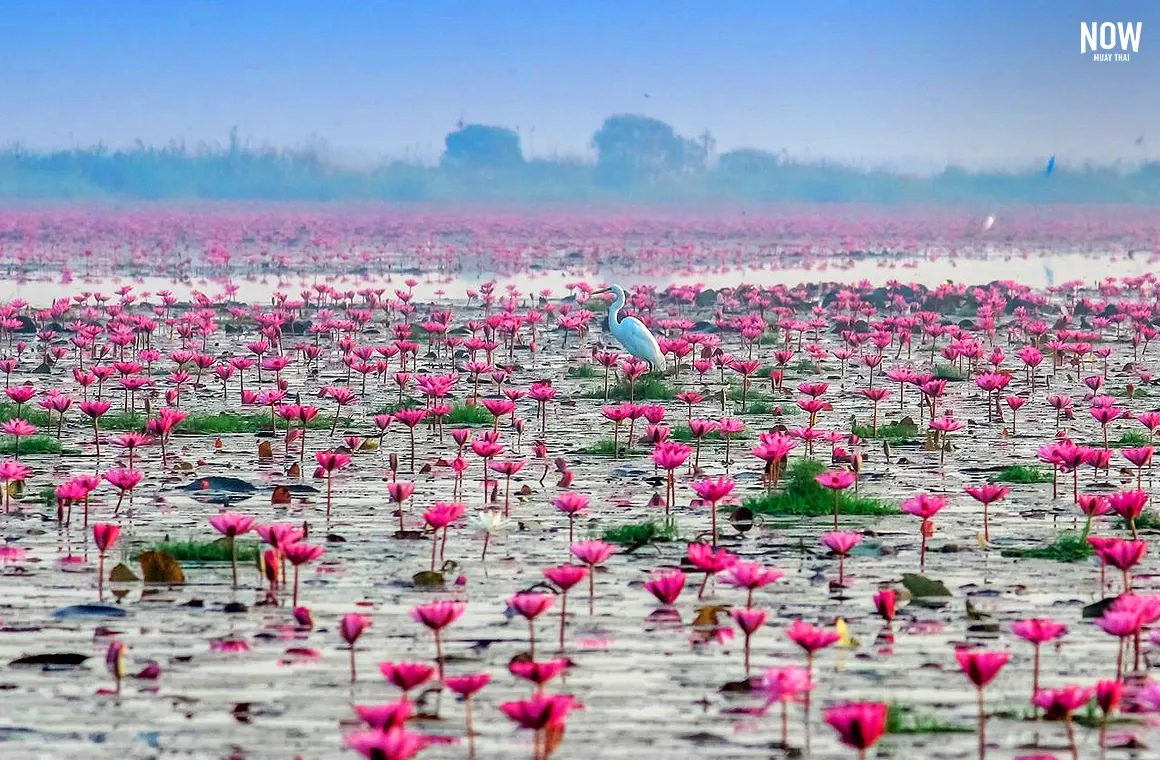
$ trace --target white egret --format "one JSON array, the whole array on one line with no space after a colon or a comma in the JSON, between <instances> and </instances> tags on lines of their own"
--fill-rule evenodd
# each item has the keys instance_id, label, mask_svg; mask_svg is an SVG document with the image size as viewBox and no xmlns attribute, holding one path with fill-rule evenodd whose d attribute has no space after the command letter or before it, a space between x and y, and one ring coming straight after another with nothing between
<instances>
[{"instance_id":1,"label":"white egret","mask_svg":"<svg viewBox=\"0 0 1160 760\"><path fill-rule=\"evenodd\" d=\"M614 299L608 309L608 317L609 329L613 336L622 344L629 354L648 363L651 371L667 369L667 363L656 339L640 319L630 316L621 318L619 314L626 301L624 290L618 285L613 284L607 288L591 293L595 295L610 292L614 294Z\"/></svg>"}]
</instances>

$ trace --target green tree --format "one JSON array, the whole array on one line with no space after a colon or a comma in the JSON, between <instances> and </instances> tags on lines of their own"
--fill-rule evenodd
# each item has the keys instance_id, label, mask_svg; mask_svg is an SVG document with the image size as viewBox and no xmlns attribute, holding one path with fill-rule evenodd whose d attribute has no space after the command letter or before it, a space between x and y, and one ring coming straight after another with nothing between
<instances>
[{"instance_id":1,"label":"green tree","mask_svg":"<svg viewBox=\"0 0 1160 760\"><path fill-rule=\"evenodd\" d=\"M513 130L503 127L478 124L467 124L445 136L445 151L442 157L443 166L459 168L479 168L502 169L522 166L524 162L518 134Z\"/></svg>"},{"instance_id":2,"label":"green tree","mask_svg":"<svg viewBox=\"0 0 1160 760\"><path fill-rule=\"evenodd\" d=\"M597 168L602 181L613 186L624 186L639 182L651 182L665 176L680 173L694 157L693 152L702 153L697 145L678 136L671 125L656 119L639 115L623 114L608 117L594 135L593 144L597 154Z\"/></svg>"}]
</instances>

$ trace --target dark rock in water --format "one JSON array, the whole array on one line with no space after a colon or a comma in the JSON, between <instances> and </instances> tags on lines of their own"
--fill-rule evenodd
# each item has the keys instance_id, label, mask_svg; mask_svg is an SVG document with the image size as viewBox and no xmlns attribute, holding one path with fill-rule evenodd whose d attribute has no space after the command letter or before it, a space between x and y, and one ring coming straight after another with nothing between
<instances>
[{"instance_id":1,"label":"dark rock in water","mask_svg":"<svg viewBox=\"0 0 1160 760\"><path fill-rule=\"evenodd\" d=\"M295 495L310 494L315 494L320 493L320 489L309 485L297 483L292 483L282 485L290 493Z\"/></svg>"},{"instance_id":2,"label":"dark rock in water","mask_svg":"<svg viewBox=\"0 0 1160 760\"><path fill-rule=\"evenodd\" d=\"M47 375L51 374L52 365L47 362L42 362L41 364L31 371L31 374L43 375Z\"/></svg>"},{"instance_id":3,"label":"dark rock in water","mask_svg":"<svg viewBox=\"0 0 1160 760\"><path fill-rule=\"evenodd\" d=\"M88 659L87 655L76 653L46 653L22 657L10 662L10 667L36 667L48 670L61 670L79 667Z\"/></svg>"},{"instance_id":4,"label":"dark rock in water","mask_svg":"<svg viewBox=\"0 0 1160 760\"><path fill-rule=\"evenodd\" d=\"M180 606L196 609L200 609L204 608L204 600L196 598L194 598L185 603L181 604Z\"/></svg>"},{"instance_id":5,"label":"dark rock in water","mask_svg":"<svg viewBox=\"0 0 1160 760\"><path fill-rule=\"evenodd\" d=\"M248 494L254 492L258 489L252 484L241 479L225 476L213 476L195 480L188 484L181 486L181 490L192 491L216 491L239 494L244 493Z\"/></svg>"},{"instance_id":6,"label":"dark rock in water","mask_svg":"<svg viewBox=\"0 0 1160 760\"><path fill-rule=\"evenodd\" d=\"M1101 618L1119 597L1108 597L1087 605L1083 607L1082 614L1082 619L1088 619Z\"/></svg>"},{"instance_id":7,"label":"dark rock in water","mask_svg":"<svg viewBox=\"0 0 1160 760\"><path fill-rule=\"evenodd\" d=\"M37 332L37 327L34 321L26 315L17 315L16 319L20 321L21 325L11 332L14 332L24 334L28 334Z\"/></svg>"},{"instance_id":8,"label":"dark rock in water","mask_svg":"<svg viewBox=\"0 0 1160 760\"><path fill-rule=\"evenodd\" d=\"M59 620L77 618L108 617L122 618L127 616L126 610L116 605L97 603L88 603L63 607L52 612L52 617Z\"/></svg>"},{"instance_id":9,"label":"dark rock in water","mask_svg":"<svg viewBox=\"0 0 1160 760\"><path fill-rule=\"evenodd\" d=\"M311 321L294 321L291 326L291 333L294 335L305 335L311 326Z\"/></svg>"},{"instance_id":10,"label":"dark rock in water","mask_svg":"<svg viewBox=\"0 0 1160 760\"><path fill-rule=\"evenodd\" d=\"M228 614L246 613L248 609L246 605L240 602L229 602L224 606L223 611Z\"/></svg>"},{"instance_id":11,"label":"dark rock in water","mask_svg":"<svg viewBox=\"0 0 1160 760\"><path fill-rule=\"evenodd\" d=\"M715 323L704 321L698 321L694 323L693 331L707 333L716 333L719 329Z\"/></svg>"},{"instance_id":12,"label":"dark rock in water","mask_svg":"<svg viewBox=\"0 0 1160 760\"><path fill-rule=\"evenodd\" d=\"M700 308L706 308L714 305L717 300L717 291L710 289L706 289L697 293L695 299L696 306Z\"/></svg>"}]
</instances>

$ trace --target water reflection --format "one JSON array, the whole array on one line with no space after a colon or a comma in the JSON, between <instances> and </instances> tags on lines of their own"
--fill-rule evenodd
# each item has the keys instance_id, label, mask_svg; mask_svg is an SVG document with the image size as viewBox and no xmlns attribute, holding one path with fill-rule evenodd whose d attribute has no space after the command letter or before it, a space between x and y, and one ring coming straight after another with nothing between
<instances>
[{"instance_id":1,"label":"water reflection","mask_svg":"<svg viewBox=\"0 0 1160 760\"><path fill-rule=\"evenodd\" d=\"M935 254L912 256L884 256L807 261L797 258L702 270L656 271L615 266L588 270L531 270L514 276L485 271L464 271L451 276L432 272L414 275L413 297L423 300L457 300L489 281L497 281L496 293L505 294L509 285L524 294L548 290L554 298L567 295L567 284L582 281L658 286L700 283L707 288L734 287L739 281L766 286L779 284L791 286L820 281L855 283L865 280L876 286L895 280L933 286L949 280L974 284L1010 279L1032 287L1043 287L1074 280L1093 282L1109 277L1136 277L1155 270L1157 255L1088 254L1075 251L1031 251L991 250L984 257ZM0 282L0 300L23 299L37 306L47 306L53 299L85 291L112 294L126 284L132 284L134 293L169 291L180 301L188 301L195 292L212 298L229 291L232 300L263 304L279 291L297 299L301 291L323 283L339 290L375 289L406 290L409 277L316 274L284 276L239 275L226 279L197 278L183 281L159 277L60 277L58 272L46 271Z\"/></svg>"}]
</instances>

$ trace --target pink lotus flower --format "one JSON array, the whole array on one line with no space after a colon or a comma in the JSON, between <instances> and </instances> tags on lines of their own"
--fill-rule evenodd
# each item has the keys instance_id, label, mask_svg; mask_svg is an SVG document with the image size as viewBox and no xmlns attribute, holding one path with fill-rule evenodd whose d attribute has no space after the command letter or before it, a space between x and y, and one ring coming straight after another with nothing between
<instances>
[{"instance_id":1,"label":"pink lotus flower","mask_svg":"<svg viewBox=\"0 0 1160 760\"><path fill-rule=\"evenodd\" d=\"M686 578L684 573L678 569L663 571L657 571L645 584L645 589L664 605L674 605L685 586Z\"/></svg>"},{"instance_id":2,"label":"pink lotus flower","mask_svg":"<svg viewBox=\"0 0 1160 760\"><path fill-rule=\"evenodd\" d=\"M559 694L551 695L539 693L529 699L512 702L505 702L500 704L501 711L521 728L529 730L539 731L550 726L562 726L569 712L577 707L575 700L569 695Z\"/></svg>"},{"instance_id":3,"label":"pink lotus flower","mask_svg":"<svg viewBox=\"0 0 1160 760\"><path fill-rule=\"evenodd\" d=\"M780 570L765 567L756 562L747 562L737 561L725 573L724 580L729 585L747 590L747 607L752 607L752 599L754 591L776 582L784 575Z\"/></svg>"},{"instance_id":4,"label":"pink lotus flower","mask_svg":"<svg viewBox=\"0 0 1160 760\"><path fill-rule=\"evenodd\" d=\"M839 491L846 489L856 482L856 474L847 469L827 471L816 476L817 483L823 487L832 491L833 495L833 529L838 530L839 498Z\"/></svg>"},{"instance_id":5,"label":"pink lotus flower","mask_svg":"<svg viewBox=\"0 0 1160 760\"><path fill-rule=\"evenodd\" d=\"M717 535L717 504L731 493L735 485L734 481L727 477L717 477L719 478L694 481L691 486L701 499L710 503L711 517L711 542L714 548L716 547Z\"/></svg>"},{"instance_id":6,"label":"pink lotus flower","mask_svg":"<svg viewBox=\"0 0 1160 760\"><path fill-rule=\"evenodd\" d=\"M744 650L744 668L747 679L749 675L749 664L750 642L752 635L766 622L768 614L765 610L751 608L733 609L732 616L745 637Z\"/></svg>"},{"instance_id":7,"label":"pink lotus flower","mask_svg":"<svg viewBox=\"0 0 1160 760\"><path fill-rule=\"evenodd\" d=\"M1008 487L988 483L983 485L969 486L965 487L964 491L983 504L984 518L984 541L989 541L989 505L994 502L1006 497L1010 490Z\"/></svg>"},{"instance_id":8,"label":"pink lotus flower","mask_svg":"<svg viewBox=\"0 0 1160 760\"><path fill-rule=\"evenodd\" d=\"M844 586L844 559L855 546L862 541L861 533L836 531L823 534L819 542L839 557L839 575L838 586Z\"/></svg>"},{"instance_id":9,"label":"pink lotus flower","mask_svg":"<svg viewBox=\"0 0 1160 760\"><path fill-rule=\"evenodd\" d=\"M430 739L422 735L409 732L402 728L394 728L387 731L375 730L344 735L343 740L346 745L369 760L410 760L430 744Z\"/></svg>"},{"instance_id":10,"label":"pink lotus flower","mask_svg":"<svg viewBox=\"0 0 1160 760\"><path fill-rule=\"evenodd\" d=\"M378 667L386 680L401 689L405 698L407 693L431 679L435 672L434 668L424 663L397 662L381 662Z\"/></svg>"},{"instance_id":11,"label":"pink lotus flower","mask_svg":"<svg viewBox=\"0 0 1160 760\"><path fill-rule=\"evenodd\" d=\"M866 749L873 747L885 733L888 708L885 703L848 703L829 708L825 712L825 720L838 734L839 740L845 745L858 750L861 757Z\"/></svg>"},{"instance_id":12,"label":"pink lotus flower","mask_svg":"<svg viewBox=\"0 0 1160 760\"><path fill-rule=\"evenodd\" d=\"M359 718L371 729L382 732L386 732L398 729L402 729L414 713L414 704L405 698L396 702L378 705L353 705L354 709Z\"/></svg>"}]
</instances>

